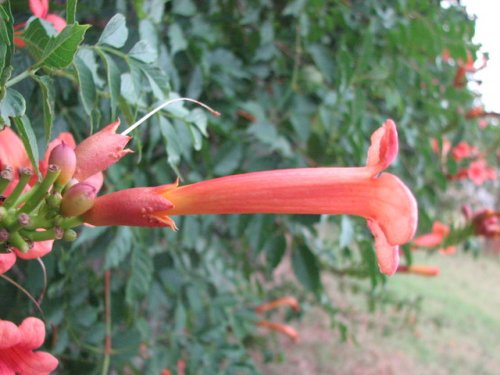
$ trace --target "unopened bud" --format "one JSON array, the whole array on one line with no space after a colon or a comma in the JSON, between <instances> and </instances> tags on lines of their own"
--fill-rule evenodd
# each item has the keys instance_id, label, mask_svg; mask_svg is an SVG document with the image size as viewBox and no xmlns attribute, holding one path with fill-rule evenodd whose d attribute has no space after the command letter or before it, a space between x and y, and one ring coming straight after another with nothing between
<instances>
[{"instance_id":1,"label":"unopened bud","mask_svg":"<svg viewBox=\"0 0 500 375\"><path fill-rule=\"evenodd\" d=\"M71 229L68 229L64 231L63 241L68 241L70 242L76 240L78 236L76 231L75 231Z\"/></svg>"},{"instance_id":2,"label":"unopened bud","mask_svg":"<svg viewBox=\"0 0 500 375\"><path fill-rule=\"evenodd\" d=\"M49 164L53 164L58 166L60 170L60 173L56 181L59 185L64 186L68 183L68 181L72 178L76 168L76 158L75 151L71 147L67 145L63 142L54 148L51 152L49 158Z\"/></svg>"},{"instance_id":3,"label":"unopened bud","mask_svg":"<svg viewBox=\"0 0 500 375\"><path fill-rule=\"evenodd\" d=\"M57 209L59 208L62 200L62 196L60 192L53 192L55 193L51 193L47 199L47 203L49 207Z\"/></svg>"},{"instance_id":4,"label":"unopened bud","mask_svg":"<svg viewBox=\"0 0 500 375\"><path fill-rule=\"evenodd\" d=\"M73 216L79 216L89 210L93 206L96 196L97 192L95 188L91 185L86 183L79 183L72 186L65 194L62 199L61 204L61 214L66 217Z\"/></svg>"}]
</instances>

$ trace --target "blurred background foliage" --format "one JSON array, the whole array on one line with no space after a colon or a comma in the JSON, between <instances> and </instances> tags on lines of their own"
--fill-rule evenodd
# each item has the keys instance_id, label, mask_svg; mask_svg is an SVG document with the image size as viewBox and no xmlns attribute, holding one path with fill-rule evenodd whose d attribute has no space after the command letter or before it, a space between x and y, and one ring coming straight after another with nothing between
<instances>
[{"instance_id":1,"label":"blurred background foliage","mask_svg":"<svg viewBox=\"0 0 500 375\"><path fill-rule=\"evenodd\" d=\"M419 232L428 232L436 218L458 216L459 202L448 195L449 187L475 192L470 182L447 181L447 173L455 173L461 165L453 160L443 161L432 149L430 139L446 137L455 145L463 139L479 147L494 166L498 132L496 127L478 128L478 119L467 119L465 113L480 102L477 96L466 87L455 87L453 83L460 60L466 62L468 50L474 56L479 47L473 44L474 22L458 4L442 8L440 1L394 0L281 1L259 0L158 0L112 1L90 0L78 3L76 21L89 29L73 24L74 54L68 54L69 64L53 62L29 46L11 51L12 78L34 65L41 69L7 89L3 102L22 96L26 106L9 105L10 115L28 117L42 156L47 141L62 131L71 131L78 141L120 117L123 125L132 123L166 99L184 96L203 101L223 114L218 119L188 103L169 106L134 132L131 147L135 152L107 171L104 193L135 186L152 186L173 182L178 175L184 184L218 176L250 171L311 166L363 166L371 133L388 117L398 123L400 154L390 171L403 179L419 200ZM260 318L253 312L256 305L286 295L296 295L303 307L320 306L329 314L330 326L347 337L346 314L330 297L322 281L329 277L328 288L348 289L348 293L365 293L373 310L382 303L399 303L383 296L386 283L391 282L378 272L371 236L362 219L352 217L267 215L212 216L175 218L180 230L137 228L83 228L77 241L70 245L56 243L54 250L43 259L48 277L42 306L48 331L47 349L61 360L60 373L93 374L103 369L105 336L112 334L111 368L119 373L158 374L164 369L176 370L179 359L185 362L187 374L258 374L254 355L261 350L265 361L277 360L279 351L255 325ZM0 317L13 320L39 313L18 289L2 281ZM19 262L12 276L35 297L44 292L43 274L38 262ZM11 1L15 24L30 17L27 1ZM75 1L50 1L50 11L67 17ZM50 32L50 27L41 20L29 24L34 36ZM105 278L109 280L111 316L106 319ZM301 314L289 313L280 319L295 319ZM82 44L75 33L85 34Z\"/></svg>"}]
</instances>

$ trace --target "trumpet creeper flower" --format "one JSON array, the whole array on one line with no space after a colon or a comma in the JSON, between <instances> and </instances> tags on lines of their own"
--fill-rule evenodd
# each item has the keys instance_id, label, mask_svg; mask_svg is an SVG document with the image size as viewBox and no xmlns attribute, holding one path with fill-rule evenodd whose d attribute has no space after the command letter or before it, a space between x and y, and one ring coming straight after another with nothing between
<instances>
[{"instance_id":1,"label":"trumpet creeper flower","mask_svg":"<svg viewBox=\"0 0 500 375\"><path fill-rule=\"evenodd\" d=\"M366 218L370 229L375 237L375 245L380 271L390 276L396 271L399 261L399 245L410 241L415 233L417 221L417 204L410 191L398 177L388 173L381 173L396 157L398 150L397 128L392 120L387 120L372 136L366 166L346 168L335 167L286 169L240 174L213 179L179 187L177 183L154 187L131 188L106 195L97 198L92 208L83 215L85 222L97 226L114 225L149 226L168 226L176 230L175 223L169 215L270 213L279 214L350 214Z\"/></svg>"},{"instance_id":2,"label":"trumpet creeper flower","mask_svg":"<svg viewBox=\"0 0 500 375\"><path fill-rule=\"evenodd\" d=\"M41 375L49 375L58 365L58 361L55 357L48 353L39 351L35 353L33 350L41 346L45 339L45 327L43 322L39 319L32 317L28 317L18 326L11 322L4 320L0 320L0 374Z\"/></svg>"}]
</instances>

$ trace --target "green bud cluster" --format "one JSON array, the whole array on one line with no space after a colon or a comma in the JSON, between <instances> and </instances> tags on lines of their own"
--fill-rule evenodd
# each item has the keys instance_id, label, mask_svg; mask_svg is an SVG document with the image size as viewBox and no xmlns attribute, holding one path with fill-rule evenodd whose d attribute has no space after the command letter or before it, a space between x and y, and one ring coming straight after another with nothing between
<instances>
[{"instance_id":1,"label":"green bud cluster","mask_svg":"<svg viewBox=\"0 0 500 375\"><path fill-rule=\"evenodd\" d=\"M28 252L36 241L57 240L74 241L77 237L77 233L71 229L83 223L79 216L92 207L96 194L96 190L93 186L83 183L76 184L71 180L75 167L74 151L63 144L53 150L45 176L32 185L33 171L29 168L20 168L16 175L11 167L6 167L0 171L0 253L14 247L23 252Z\"/></svg>"}]
</instances>

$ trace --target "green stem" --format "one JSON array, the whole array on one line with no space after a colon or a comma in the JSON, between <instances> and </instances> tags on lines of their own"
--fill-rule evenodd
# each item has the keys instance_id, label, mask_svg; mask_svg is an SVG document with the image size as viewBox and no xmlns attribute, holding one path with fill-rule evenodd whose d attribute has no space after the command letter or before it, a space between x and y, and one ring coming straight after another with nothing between
<instances>
[{"instance_id":1,"label":"green stem","mask_svg":"<svg viewBox=\"0 0 500 375\"><path fill-rule=\"evenodd\" d=\"M21 231L21 234L28 239L32 240L33 241L40 241L53 240L62 239L64 232L61 228L57 227L55 228L50 229L43 231Z\"/></svg>"},{"instance_id":2,"label":"green stem","mask_svg":"<svg viewBox=\"0 0 500 375\"><path fill-rule=\"evenodd\" d=\"M6 208L10 208L14 205L18 198L22 193L24 189L28 183L33 173L31 169L27 168L21 168L19 172L20 175L19 180L16 186L10 195L6 199L2 205Z\"/></svg>"},{"instance_id":3,"label":"green stem","mask_svg":"<svg viewBox=\"0 0 500 375\"><path fill-rule=\"evenodd\" d=\"M45 198L46 194L59 175L60 171L59 167L55 165L49 165L46 175L39 185L35 187L21 197L17 203L20 204L27 201L25 205L20 209L20 212L28 213L35 209L41 201Z\"/></svg>"},{"instance_id":4,"label":"green stem","mask_svg":"<svg viewBox=\"0 0 500 375\"><path fill-rule=\"evenodd\" d=\"M112 350L111 334L112 336L111 321L110 284L111 274L110 270L106 270L104 274L104 282L105 316L105 333L104 352L104 356L102 370L102 375L105 375L109 373L110 358Z\"/></svg>"},{"instance_id":5,"label":"green stem","mask_svg":"<svg viewBox=\"0 0 500 375\"><path fill-rule=\"evenodd\" d=\"M5 167L0 173L0 194L2 194L12 180L13 176L12 173L12 169L9 167Z\"/></svg>"},{"instance_id":6,"label":"green stem","mask_svg":"<svg viewBox=\"0 0 500 375\"><path fill-rule=\"evenodd\" d=\"M61 221L60 226L62 228L66 230L66 229L70 229L80 225L83 224L83 220L79 217L75 217L77 216L74 217L66 218Z\"/></svg>"},{"instance_id":7,"label":"green stem","mask_svg":"<svg viewBox=\"0 0 500 375\"><path fill-rule=\"evenodd\" d=\"M27 70L14 77L8 81L7 82L4 87L8 87L12 86L28 77L35 73L38 69L33 69L35 70Z\"/></svg>"},{"instance_id":8,"label":"green stem","mask_svg":"<svg viewBox=\"0 0 500 375\"><path fill-rule=\"evenodd\" d=\"M10 232L9 240L8 241L11 245L15 247L20 251L24 253L26 253L30 248L29 244L23 239L19 232Z\"/></svg>"}]
</instances>

